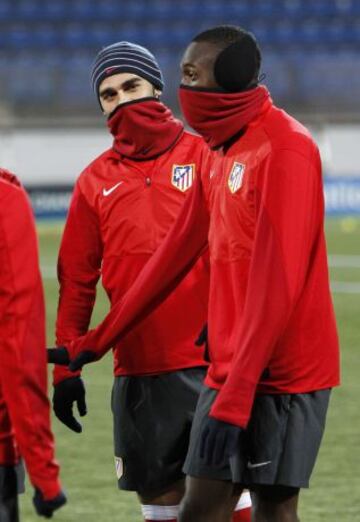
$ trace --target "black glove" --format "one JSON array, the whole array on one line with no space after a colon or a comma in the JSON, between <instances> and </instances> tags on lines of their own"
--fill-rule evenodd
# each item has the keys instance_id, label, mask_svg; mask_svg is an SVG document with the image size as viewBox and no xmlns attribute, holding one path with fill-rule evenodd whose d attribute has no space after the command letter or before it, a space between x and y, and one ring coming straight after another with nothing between
<instances>
[{"instance_id":1,"label":"black glove","mask_svg":"<svg viewBox=\"0 0 360 522\"><path fill-rule=\"evenodd\" d=\"M204 346L204 357L205 361L210 362L209 350L208 339L208 326L209 325L205 324L200 333L198 337L195 341L195 345L198 346Z\"/></svg>"},{"instance_id":2,"label":"black glove","mask_svg":"<svg viewBox=\"0 0 360 522\"><path fill-rule=\"evenodd\" d=\"M94 361L96 357L95 353L91 351L82 351L70 362L69 366L69 370L74 372L82 369L83 365L90 363Z\"/></svg>"},{"instance_id":3,"label":"black glove","mask_svg":"<svg viewBox=\"0 0 360 522\"><path fill-rule=\"evenodd\" d=\"M74 377L71 377L64 380L54 386L53 403L53 407L56 417L70 429L77 433L82 433L82 426L76 419L73 414L73 403L76 402L80 416L85 416L87 412L85 397L85 387L82 379L78 376Z\"/></svg>"},{"instance_id":4,"label":"black glove","mask_svg":"<svg viewBox=\"0 0 360 522\"><path fill-rule=\"evenodd\" d=\"M47 351L47 359L48 363L51 363L61 365L69 365L70 361L69 355L67 350L66 348L61 346L61 347L52 348L48 348Z\"/></svg>"},{"instance_id":5,"label":"black glove","mask_svg":"<svg viewBox=\"0 0 360 522\"><path fill-rule=\"evenodd\" d=\"M74 372L82 369L83 365L93 362L96 358L96 355L93 351L87 350L80 352L71 362L70 360L68 352L65 347L59 347L55 348L47 348L48 359L48 363L68 366L70 371Z\"/></svg>"},{"instance_id":6,"label":"black glove","mask_svg":"<svg viewBox=\"0 0 360 522\"><path fill-rule=\"evenodd\" d=\"M33 498L33 503L37 514L46 518L52 518L54 511L60 508L65 504L66 504L67 500L65 493L62 491L55 497L49 500L45 500L40 490L36 489Z\"/></svg>"},{"instance_id":7,"label":"black glove","mask_svg":"<svg viewBox=\"0 0 360 522\"><path fill-rule=\"evenodd\" d=\"M239 447L241 435L244 431L241 427L209 417L206 422L200 436L200 458L204 460L206 465L211 466L218 466L225 465L230 457L235 454Z\"/></svg>"}]
</instances>

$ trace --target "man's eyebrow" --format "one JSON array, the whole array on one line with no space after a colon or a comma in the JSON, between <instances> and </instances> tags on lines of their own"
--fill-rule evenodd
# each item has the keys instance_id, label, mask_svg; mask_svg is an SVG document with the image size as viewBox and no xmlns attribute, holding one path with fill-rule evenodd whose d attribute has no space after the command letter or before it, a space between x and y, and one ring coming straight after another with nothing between
<instances>
[{"instance_id":1,"label":"man's eyebrow","mask_svg":"<svg viewBox=\"0 0 360 522\"><path fill-rule=\"evenodd\" d=\"M101 97L108 95L111 95L116 94L116 90L115 89L111 87L107 87L106 89L100 90L99 95Z\"/></svg>"},{"instance_id":2,"label":"man's eyebrow","mask_svg":"<svg viewBox=\"0 0 360 522\"><path fill-rule=\"evenodd\" d=\"M130 88L134 86L139 82L141 82L141 78L135 77L137 78L132 78L122 83L121 86L122 89L126 89Z\"/></svg>"},{"instance_id":3,"label":"man's eyebrow","mask_svg":"<svg viewBox=\"0 0 360 522\"><path fill-rule=\"evenodd\" d=\"M138 82L141 82L141 78L135 77L137 78L132 78L123 82L120 86L121 89L125 89L125 90L135 86ZM107 87L102 90L100 90L99 95L101 97L107 95L109 95L116 94L117 90L113 87Z\"/></svg>"}]
</instances>

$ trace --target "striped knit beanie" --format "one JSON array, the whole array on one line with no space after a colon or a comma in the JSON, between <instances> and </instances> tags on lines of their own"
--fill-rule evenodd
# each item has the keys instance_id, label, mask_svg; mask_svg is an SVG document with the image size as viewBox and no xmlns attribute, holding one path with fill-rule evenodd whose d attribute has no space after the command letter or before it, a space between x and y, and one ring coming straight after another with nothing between
<instances>
[{"instance_id":1,"label":"striped knit beanie","mask_svg":"<svg viewBox=\"0 0 360 522\"><path fill-rule=\"evenodd\" d=\"M100 84L105 78L115 74L126 72L135 74L149 81L155 87L160 90L163 90L164 84L162 74L158 64L152 53L142 46L128 42L122 41L113 44L102 49L96 57L93 66L91 76L91 81L94 92L98 97L98 92Z\"/></svg>"}]
</instances>

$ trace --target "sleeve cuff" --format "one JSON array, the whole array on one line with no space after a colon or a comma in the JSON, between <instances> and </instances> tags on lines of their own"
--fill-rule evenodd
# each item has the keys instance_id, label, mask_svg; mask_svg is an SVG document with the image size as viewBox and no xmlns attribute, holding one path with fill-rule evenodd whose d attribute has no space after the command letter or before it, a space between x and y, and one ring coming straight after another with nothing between
<instances>
[{"instance_id":1,"label":"sleeve cuff","mask_svg":"<svg viewBox=\"0 0 360 522\"><path fill-rule=\"evenodd\" d=\"M246 428L250 417L256 389L256 384L239 379L239 382L234 385L226 382L220 391L210 411L210 415L216 419L236 425L242 428Z\"/></svg>"},{"instance_id":2,"label":"sleeve cuff","mask_svg":"<svg viewBox=\"0 0 360 522\"><path fill-rule=\"evenodd\" d=\"M65 380L76 376L80 376L81 375L81 371L73 372L70 371L67 366L55 365L53 372L53 385L55 386L61 382Z\"/></svg>"}]
</instances>

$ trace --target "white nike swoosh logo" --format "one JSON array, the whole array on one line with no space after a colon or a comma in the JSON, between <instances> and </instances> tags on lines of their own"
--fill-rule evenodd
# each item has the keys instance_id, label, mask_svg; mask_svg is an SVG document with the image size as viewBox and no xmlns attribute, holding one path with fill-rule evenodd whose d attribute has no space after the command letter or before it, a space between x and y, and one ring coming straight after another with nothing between
<instances>
[{"instance_id":1,"label":"white nike swoosh logo","mask_svg":"<svg viewBox=\"0 0 360 522\"><path fill-rule=\"evenodd\" d=\"M273 461L264 461L266 462L254 463L248 462L247 465L248 469L252 469L264 466L269 464Z\"/></svg>"},{"instance_id":2,"label":"white nike swoosh logo","mask_svg":"<svg viewBox=\"0 0 360 522\"><path fill-rule=\"evenodd\" d=\"M103 189L103 195L106 196L110 195L115 189L123 183L123 181L121 181L109 189L108 190L104 188Z\"/></svg>"}]
</instances>

